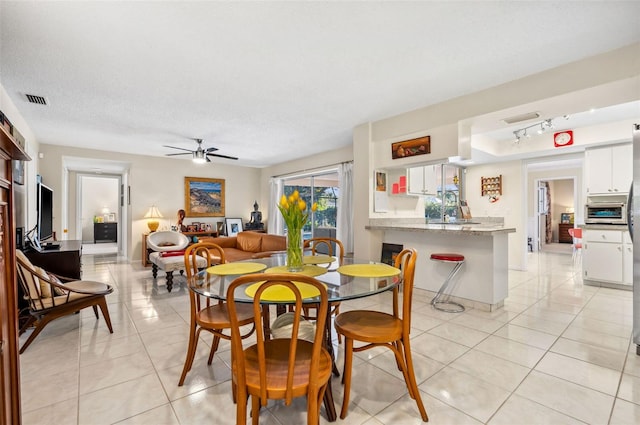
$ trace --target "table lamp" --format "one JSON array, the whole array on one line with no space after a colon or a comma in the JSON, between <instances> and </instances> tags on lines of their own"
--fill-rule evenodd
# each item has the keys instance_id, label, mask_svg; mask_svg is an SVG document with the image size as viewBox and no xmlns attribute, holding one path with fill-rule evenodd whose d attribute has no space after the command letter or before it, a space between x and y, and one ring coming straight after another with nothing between
<instances>
[{"instance_id":1,"label":"table lamp","mask_svg":"<svg viewBox=\"0 0 640 425\"><path fill-rule=\"evenodd\" d=\"M147 222L150 232L155 232L159 226L159 222L158 218L163 218L162 214L160 213L155 205L152 205L148 211L144 216L144 218L149 219Z\"/></svg>"}]
</instances>

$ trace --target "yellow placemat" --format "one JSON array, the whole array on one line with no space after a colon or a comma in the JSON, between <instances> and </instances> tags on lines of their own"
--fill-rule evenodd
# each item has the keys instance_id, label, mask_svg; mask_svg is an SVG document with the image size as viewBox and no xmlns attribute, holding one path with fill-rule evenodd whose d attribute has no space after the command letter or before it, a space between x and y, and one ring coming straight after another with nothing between
<instances>
[{"instance_id":1,"label":"yellow placemat","mask_svg":"<svg viewBox=\"0 0 640 425\"><path fill-rule=\"evenodd\" d=\"M337 270L338 273L345 275L359 277L391 277L400 274L401 270L386 264L352 264L348 265L340 266Z\"/></svg>"},{"instance_id":2,"label":"yellow placemat","mask_svg":"<svg viewBox=\"0 0 640 425\"><path fill-rule=\"evenodd\" d=\"M313 265L304 265L303 270L299 272L295 272L295 274L300 274L313 277L319 276L327 272L327 269L325 268ZM277 267L272 267L266 270L265 269L265 273L291 273L287 270L287 266L275 266Z\"/></svg>"},{"instance_id":3,"label":"yellow placemat","mask_svg":"<svg viewBox=\"0 0 640 425\"><path fill-rule=\"evenodd\" d=\"M303 259L303 263L306 264L324 264L331 263L336 260L336 258L332 256L326 255L313 255L311 256L304 256Z\"/></svg>"},{"instance_id":4,"label":"yellow placemat","mask_svg":"<svg viewBox=\"0 0 640 425\"><path fill-rule=\"evenodd\" d=\"M262 293L261 300L272 301L287 301L295 299L293 292L284 286L279 285L270 287ZM300 282L294 282L295 286L300 290L302 298L311 298L319 296L320 294L319 290L315 287L309 284ZM250 297L254 297L258 289L264 282L258 282L249 286L245 289L245 293Z\"/></svg>"},{"instance_id":5,"label":"yellow placemat","mask_svg":"<svg viewBox=\"0 0 640 425\"><path fill-rule=\"evenodd\" d=\"M214 266L208 268L207 271L208 273L218 275L238 275L258 272L266 268L267 266L261 263L243 262L236 262L234 263L227 263Z\"/></svg>"}]
</instances>

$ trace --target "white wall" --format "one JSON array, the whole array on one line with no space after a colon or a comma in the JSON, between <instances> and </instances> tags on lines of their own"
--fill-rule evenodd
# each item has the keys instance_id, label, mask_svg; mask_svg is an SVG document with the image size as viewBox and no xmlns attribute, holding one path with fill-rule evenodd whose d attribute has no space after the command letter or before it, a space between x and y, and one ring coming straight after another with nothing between
<instances>
[{"instance_id":1,"label":"white wall","mask_svg":"<svg viewBox=\"0 0 640 425\"><path fill-rule=\"evenodd\" d=\"M39 170L45 182L57 193L62 193L64 186L63 156L80 158L110 160L130 163L131 204L127 206L128 212L132 218L130 226L123 230L127 233L129 259L138 261L141 257L141 235L149 230L143 217L151 205L156 205L164 217L160 224L161 228L167 228L176 221L177 211L185 207L184 186L185 177L201 177L225 179L225 204L227 217L241 217L245 222L249 220L254 201L260 198L260 169L216 163L211 163L196 166L189 160L126 154L42 144L39 148L44 157L40 161ZM66 236L75 234L75 189L74 178L69 178L70 191L67 206L69 213ZM66 235L61 218L62 206L61 196L54 196L54 228L58 235ZM194 221L214 223L224 217L191 217L186 222Z\"/></svg>"},{"instance_id":2,"label":"white wall","mask_svg":"<svg viewBox=\"0 0 640 425\"><path fill-rule=\"evenodd\" d=\"M467 168L465 179L466 196L472 215L478 217L503 217L505 227L515 228L517 232L508 234L509 248L509 254L508 263L510 268L517 269L527 268L521 251L526 248L526 221L523 200L523 166L521 161L511 161L497 164L473 166ZM502 194L496 202L490 202L489 196L481 196L481 177L496 177L502 174Z\"/></svg>"},{"instance_id":3,"label":"white wall","mask_svg":"<svg viewBox=\"0 0 640 425\"><path fill-rule=\"evenodd\" d=\"M36 204L37 206L35 184L36 177L38 144L34 134L12 101L7 94L3 86L0 83L0 109L16 129L22 134L25 139L25 145L24 150L33 160L24 162L24 168L25 177L23 185L14 185L15 223L17 227L24 227L26 231L34 227L37 221Z\"/></svg>"}]
</instances>

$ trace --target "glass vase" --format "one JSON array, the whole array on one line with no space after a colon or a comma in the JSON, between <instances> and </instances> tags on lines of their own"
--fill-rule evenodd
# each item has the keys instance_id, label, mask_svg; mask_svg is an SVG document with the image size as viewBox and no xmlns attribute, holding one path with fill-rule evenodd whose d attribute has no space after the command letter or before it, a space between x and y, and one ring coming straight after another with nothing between
<instances>
[{"instance_id":1,"label":"glass vase","mask_svg":"<svg viewBox=\"0 0 640 425\"><path fill-rule=\"evenodd\" d=\"M288 272L299 272L303 270L303 244L302 229L289 229L287 235L287 257L286 264Z\"/></svg>"}]
</instances>

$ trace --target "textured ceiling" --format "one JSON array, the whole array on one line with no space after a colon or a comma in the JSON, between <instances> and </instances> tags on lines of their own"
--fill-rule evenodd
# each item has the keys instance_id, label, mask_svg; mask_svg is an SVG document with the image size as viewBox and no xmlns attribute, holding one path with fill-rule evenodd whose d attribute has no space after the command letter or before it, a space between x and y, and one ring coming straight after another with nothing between
<instances>
[{"instance_id":1,"label":"textured ceiling","mask_svg":"<svg viewBox=\"0 0 640 425\"><path fill-rule=\"evenodd\" d=\"M162 147L166 144L191 149L196 145L190 138L204 138L206 147L217 146L218 153L240 157L239 165L266 166L349 145L354 126L450 99L640 41L640 1L569 1L287 2L16 2L0 1L0 81L34 132L39 142L157 156L176 151ZM25 93L47 97L48 107L25 102Z\"/></svg>"}]
</instances>

